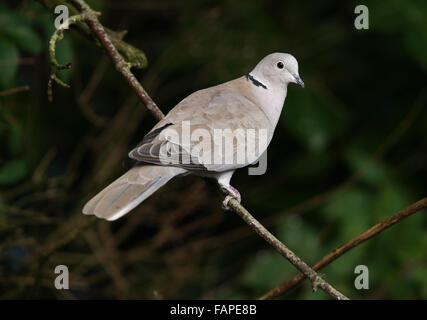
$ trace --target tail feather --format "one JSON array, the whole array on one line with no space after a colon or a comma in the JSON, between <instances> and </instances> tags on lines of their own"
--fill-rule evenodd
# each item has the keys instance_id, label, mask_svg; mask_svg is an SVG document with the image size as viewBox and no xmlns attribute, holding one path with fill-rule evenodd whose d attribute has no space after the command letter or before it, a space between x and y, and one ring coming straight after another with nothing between
<instances>
[{"instance_id":1,"label":"tail feather","mask_svg":"<svg viewBox=\"0 0 427 320\"><path fill-rule=\"evenodd\" d=\"M106 219L110 221L117 219L129 212L175 176L185 173L186 169L171 167L151 165L143 165L132 168L100 192L85 205L82 212L87 215L93 214L98 217Z\"/></svg>"}]
</instances>

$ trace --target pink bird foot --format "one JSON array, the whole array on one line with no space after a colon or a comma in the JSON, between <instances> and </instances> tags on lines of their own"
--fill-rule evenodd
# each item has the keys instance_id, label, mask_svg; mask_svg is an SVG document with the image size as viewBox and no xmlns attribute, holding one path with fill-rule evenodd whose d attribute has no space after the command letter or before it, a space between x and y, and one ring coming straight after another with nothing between
<instances>
[{"instance_id":1,"label":"pink bird foot","mask_svg":"<svg viewBox=\"0 0 427 320\"><path fill-rule=\"evenodd\" d=\"M230 185L228 186L221 186L223 190L225 190L229 195L226 196L222 203L222 208L225 210L230 210L232 209L228 206L228 202L232 199L236 199L240 204L241 200L241 196L238 190L233 187Z\"/></svg>"}]
</instances>

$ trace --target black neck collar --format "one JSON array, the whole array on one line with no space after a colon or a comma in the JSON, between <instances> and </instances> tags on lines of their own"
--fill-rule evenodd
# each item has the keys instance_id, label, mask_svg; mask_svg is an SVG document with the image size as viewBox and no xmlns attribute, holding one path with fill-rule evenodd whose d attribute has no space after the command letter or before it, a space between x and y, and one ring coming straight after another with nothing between
<instances>
[{"instance_id":1,"label":"black neck collar","mask_svg":"<svg viewBox=\"0 0 427 320\"><path fill-rule=\"evenodd\" d=\"M248 74L246 75L245 76L247 80L252 82L255 86L265 88L263 89L268 89L266 85L254 78L252 75Z\"/></svg>"}]
</instances>

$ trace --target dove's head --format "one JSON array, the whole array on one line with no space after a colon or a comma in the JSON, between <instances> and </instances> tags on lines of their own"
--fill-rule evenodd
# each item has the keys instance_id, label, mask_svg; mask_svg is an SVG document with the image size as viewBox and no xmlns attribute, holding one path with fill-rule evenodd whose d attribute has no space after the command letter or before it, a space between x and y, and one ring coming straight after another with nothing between
<instances>
[{"instance_id":1,"label":"dove's head","mask_svg":"<svg viewBox=\"0 0 427 320\"><path fill-rule=\"evenodd\" d=\"M286 88L289 83L295 83L300 85L304 88L304 83L301 79L298 72L298 63L296 59L291 55L286 53L273 53L263 58L257 65L250 74L258 80L262 82L266 82L274 86L283 86Z\"/></svg>"}]
</instances>

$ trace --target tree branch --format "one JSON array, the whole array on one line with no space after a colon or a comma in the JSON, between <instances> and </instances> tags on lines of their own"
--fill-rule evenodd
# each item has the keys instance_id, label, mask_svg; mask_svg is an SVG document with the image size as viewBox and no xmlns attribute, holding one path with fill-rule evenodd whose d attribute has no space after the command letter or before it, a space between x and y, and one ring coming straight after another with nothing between
<instances>
[{"instance_id":1,"label":"tree branch","mask_svg":"<svg viewBox=\"0 0 427 320\"><path fill-rule=\"evenodd\" d=\"M2 91L0 91L0 97L3 96L5 96L13 94L24 91L27 91L31 88L27 85L23 85L25 86L21 86L9 89Z\"/></svg>"},{"instance_id":2,"label":"tree branch","mask_svg":"<svg viewBox=\"0 0 427 320\"><path fill-rule=\"evenodd\" d=\"M312 269L317 271L329 264L340 257L349 250L356 247L362 243L409 216L427 207L427 197L418 201L404 209L394 214L385 220L375 225L369 229L355 237L343 245L337 248L325 256L313 265ZM270 291L259 298L261 300L272 299L284 293L297 285L305 278L304 274L300 273Z\"/></svg>"}]
</instances>

